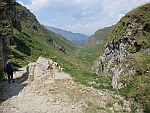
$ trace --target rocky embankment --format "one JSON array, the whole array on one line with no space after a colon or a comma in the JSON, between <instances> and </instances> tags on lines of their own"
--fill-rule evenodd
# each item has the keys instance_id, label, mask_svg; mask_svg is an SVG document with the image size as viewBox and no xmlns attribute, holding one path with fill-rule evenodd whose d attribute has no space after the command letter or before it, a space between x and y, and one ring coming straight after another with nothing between
<instances>
[{"instance_id":1,"label":"rocky embankment","mask_svg":"<svg viewBox=\"0 0 150 113\"><path fill-rule=\"evenodd\" d=\"M1 100L0 107L0 112L5 113L91 113L95 112L100 113L106 113L111 112L109 113L120 112L131 112L130 108L131 104L130 102L125 100L121 97L112 93L107 91L97 90L91 87L86 87L78 83L74 82L73 78L68 74L62 71L63 67L62 69L58 64L59 63L54 62L51 60L41 57L39 57L36 63L31 63L27 66L18 70L18 71L14 72L15 82L16 83L10 83L10 84L6 81L4 81L0 83L2 90Z\"/></svg>"},{"instance_id":2,"label":"rocky embankment","mask_svg":"<svg viewBox=\"0 0 150 113\"><path fill-rule=\"evenodd\" d=\"M133 35L136 27L138 33L142 33L143 36L144 34L144 38L148 40L148 38L150 37L146 36L144 28L146 28L145 27L141 25L142 18L140 17L136 17L133 21L129 22L126 29L120 39L117 39L116 35L115 35L107 42L105 50L103 52L95 62L92 68L92 70L94 70L97 75L102 75L108 77L108 76L112 76L112 86L114 89L118 89L125 88L127 85L128 80L122 80L120 79L128 75L133 75L138 74L136 75L141 75L143 72L139 72L139 71L136 67L135 62L140 62L135 60L135 56L134 58L130 58L128 57L134 55L137 57L142 57L140 56L136 56L135 53L137 54L138 52L143 51L147 54L148 53L147 57L149 57L150 53L149 55L150 49L149 48L145 49L143 49L144 44L139 44L138 39L133 38ZM144 69L144 71L145 74L146 69L150 68L148 67ZM147 65L149 65L147 61ZM142 42L144 43L144 41Z\"/></svg>"}]
</instances>

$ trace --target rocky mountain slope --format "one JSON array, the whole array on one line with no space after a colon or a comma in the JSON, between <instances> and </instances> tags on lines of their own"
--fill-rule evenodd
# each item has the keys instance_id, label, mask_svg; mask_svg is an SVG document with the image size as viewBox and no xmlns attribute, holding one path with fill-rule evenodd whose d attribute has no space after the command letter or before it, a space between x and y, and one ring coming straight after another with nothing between
<instances>
[{"instance_id":1,"label":"rocky mountain slope","mask_svg":"<svg viewBox=\"0 0 150 113\"><path fill-rule=\"evenodd\" d=\"M99 45L103 46L109 34L113 27L113 26L109 27L106 27L102 29L97 30L94 34L95 35L90 36L88 40L83 44L83 46L88 48L92 48L96 46L100 46Z\"/></svg>"},{"instance_id":2,"label":"rocky mountain slope","mask_svg":"<svg viewBox=\"0 0 150 113\"><path fill-rule=\"evenodd\" d=\"M63 37L47 29L41 25L40 24L34 15L29 10L22 6L18 3L14 1L8 0L10 1L0 1L0 68L1 72L7 60L8 59L12 59L11 60L16 63L14 65L18 67L21 67L21 65L26 65L29 61L33 61L38 58L37 57L41 55L41 50L43 55L44 56L48 56L55 55L57 50L60 57L61 52L65 54L68 54L73 53L74 49L75 51L75 46ZM25 63L22 59L24 59Z\"/></svg>"},{"instance_id":3,"label":"rocky mountain slope","mask_svg":"<svg viewBox=\"0 0 150 113\"><path fill-rule=\"evenodd\" d=\"M6 62L7 58L7 54L11 54L11 50L6 46L6 43L10 45L10 42L12 42L12 31L13 33L12 27L12 23L11 18L14 18L14 22L15 20L15 15L11 15L9 12L13 11L11 10L14 9L14 3L8 4L4 2L0 2L0 71L2 71L3 67Z\"/></svg>"},{"instance_id":4,"label":"rocky mountain slope","mask_svg":"<svg viewBox=\"0 0 150 113\"><path fill-rule=\"evenodd\" d=\"M15 79L15 83L12 83L8 84L6 80L0 83L3 89L2 94L0 108L0 112L5 113L14 113L18 112L21 113L25 112L30 113L43 113L41 112L48 113L97 113L120 112L131 112L131 110L130 106L132 106L132 103L117 95L110 92L99 90L97 90L91 87L86 87L80 84L76 83L72 77L68 74L63 72L59 64L50 59L39 57L37 61L29 64L25 67L20 69L14 73ZM143 111L139 110L138 110L139 113Z\"/></svg>"},{"instance_id":5,"label":"rocky mountain slope","mask_svg":"<svg viewBox=\"0 0 150 113\"><path fill-rule=\"evenodd\" d=\"M71 42L76 45L80 45L86 42L88 38L89 37L85 35L80 33L73 33L73 32L60 29L49 26L45 26L46 28L56 33L61 35Z\"/></svg>"},{"instance_id":6,"label":"rocky mountain slope","mask_svg":"<svg viewBox=\"0 0 150 113\"><path fill-rule=\"evenodd\" d=\"M148 93L149 85L150 81L147 79L150 79L150 72L149 74L150 68L150 17L150 3L148 3L131 11L124 16L114 27L103 49L103 51L97 60L94 64L92 68L96 73L98 75L106 76L107 77L111 76L112 78L112 86L114 89L121 90L122 93L128 98L132 97L132 99L139 102L144 107L149 106L150 98L149 94Z\"/></svg>"}]
</instances>

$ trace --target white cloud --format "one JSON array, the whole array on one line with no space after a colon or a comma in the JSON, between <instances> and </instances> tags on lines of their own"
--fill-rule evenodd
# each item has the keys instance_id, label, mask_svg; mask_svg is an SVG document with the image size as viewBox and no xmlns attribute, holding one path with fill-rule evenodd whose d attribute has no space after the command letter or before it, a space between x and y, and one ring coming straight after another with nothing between
<instances>
[{"instance_id":1,"label":"white cloud","mask_svg":"<svg viewBox=\"0 0 150 113\"><path fill-rule=\"evenodd\" d=\"M58 28L62 27L57 24L46 22L44 23L43 24L43 25L50 26L57 28Z\"/></svg>"},{"instance_id":2,"label":"white cloud","mask_svg":"<svg viewBox=\"0 0 150 113\"><path fill-rule=\"evenodd\" d=\"M99 27L102 26L102 28L109 25L108 24L109 22L105 19L103 19L103 20L91 22L92 23L83 24L79 23L75 25L66 25L62 27L58 27L66 30L68 30L73 31L77 33L82 33L87 35L91 35L94 34L95 31L101 28Z\"/></svg>"},{"instance_id":3,"label":"white cloud","mask_svg":"<svg viewBox=\"0 0 150 113\"><path fill-rule=\"evenodd\" d=\"M39 18L42 23L49 25L67 30L69 30L73 32L79 32L87 34L92 34L98 29L113 25L117 22L119 21L119 19L132 9L137 7L143 4L150 2L150 0L91 0L64 0L30 0L32 4L25 4L26 7L39 16L40 15L44 15L45 12L48 12L45 18L47 19L45 19L41 16L43 18ZM19 2L22 4L24 3Z\"/></svg>"},{"instance_id":4,"label":"white cloud","mask_svg":"<svg viewBox=\"0 0 150 113\"><path fill-rule=\"evenodd\" d=\"M102 2L100 2L104 0L99 1L101 0L92 0L94 1L88 0L73 0L69 1L63 0L31 0L32 2L29 6L29 4L24 5L28 8L33 12L40 12L44 11L55 12L53 11L58 12L68 12L74 17L78 19L82 19L81 18L89 16L94 15L102 10L101 8Z\"/></svg>"},{"instance_id":5,"label":"white cloud","mask_svg":"<svg viewBox=\"0 0 150 113\"><path fill-rule=\"evenodd\" d=\"M118 17L118 21L122 18L125 14L119 14Z\"/></svg>"},{"instance_id":6,"label":"white cloud","mask_svg":"<svg viewBox=\"0 0 150 113\"><path fill-rule=\"evenodd\" d=\"M19 1L16 1L19 3L24 6L25 6L23 2Z\"/></svg>"}]
</instances>

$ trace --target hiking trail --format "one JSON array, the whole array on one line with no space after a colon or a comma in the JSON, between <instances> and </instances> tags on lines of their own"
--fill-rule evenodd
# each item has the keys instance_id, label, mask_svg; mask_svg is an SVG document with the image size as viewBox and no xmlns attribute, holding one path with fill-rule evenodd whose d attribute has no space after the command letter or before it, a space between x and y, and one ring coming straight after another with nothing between
<instances>
[{"instance_id":1,"label":"hiking trail","mask_svg":"<svg viewBox=\"0 0 150 113\"><path fill-rule=\"evenodd\" d=\"M121 97L112 93L107 91L97 90L91 87L86 87L76 82L74 82L73 78L68 74L62 71L59 71L59 69L55 67L49 74L39 78L40 79L34 79L34 77L29 75L25 74L27 69L28 68L24 67L15 72L14 73L15 83L10 83L9 85L8 81L4 81L0 83L1 88L2 86L2 91L0 107L0 113L106 113L123 112L121 111L131 112L130 106L130 102L125 100ZM121 100L123 104L118 103L120 102Z\"/></svg>"}]
</instances>

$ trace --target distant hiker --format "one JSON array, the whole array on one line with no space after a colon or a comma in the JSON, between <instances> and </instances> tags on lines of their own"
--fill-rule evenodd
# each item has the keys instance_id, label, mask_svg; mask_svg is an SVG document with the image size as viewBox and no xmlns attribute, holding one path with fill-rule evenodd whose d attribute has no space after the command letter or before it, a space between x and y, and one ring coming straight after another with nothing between
<instances>
[{"instance_id":1,"label":"distant hiker","mask_svg":"<svg viewBox=\"0 0 150 113\"><path fill-rule=\"evenodd\" d=\"M13 82L14 84L15 82L13 79L13 69L14 71L13 65L9 62L11 61L8 61L5 67L8 77L8 80L9 84L11 79Z\"/></svg>"}]
</instances>

